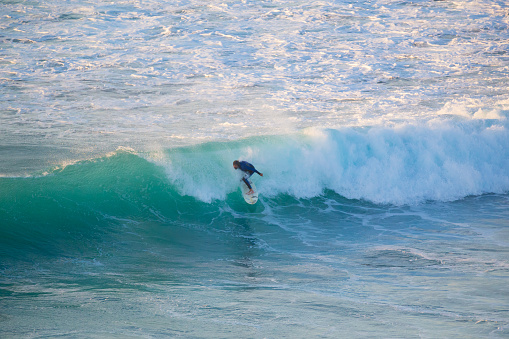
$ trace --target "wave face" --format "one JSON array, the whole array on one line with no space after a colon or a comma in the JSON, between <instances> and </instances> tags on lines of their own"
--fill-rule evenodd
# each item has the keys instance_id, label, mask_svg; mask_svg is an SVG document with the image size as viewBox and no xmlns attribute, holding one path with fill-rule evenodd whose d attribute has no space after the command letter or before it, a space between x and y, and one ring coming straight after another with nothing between
<instances>
[{"instance_id":1,"label":"wave face","mask_svg":"<svg viewBox=\"0 0 509 339\"><path fill-rule=\"evenodd\" d=\"M217 142L147 153L121 149L104 157L57 167L41 175L23 178L2 178L2 197L21 199L36 192L49 196L68 196L71 201L86 199L87 194L91 197L106 199L109 203L101 205L110 208L121 208L125 202L121 195L132 197L135 203L154 205L164 197L179 200L191 197L206 203L225 199L238 189L239 171L233 170L232 161L237 159L250 161L264 174L263 178L253 175L262 196L269 198L284 194L299 198L310 198L322 195L328 189L348 199L360 199L379 204L417 204L428 200L449 201L487 193L504 193L509 191L509 150L505 146L509 144L509 133L506 126L485 121L458 124L417 126L409 125L393 128L374 127L370 128L347 128L336 130L308 129L299 134L255 137L237 141ZM34 205L34 209L47 207L41 202L42 206Z\"/></svg>"},{"instance_id":2,"label":"wave face","mask_svg":"<svg viewBox=\"0 0 509 339\"><path fill-rule=\"evenodd\" d=\"M82 246L87 245L79 239L92 238L97 231L102 234L114 231L119 220L143 221L200 222L207 223L211 213L218 213L223 204L243 206L238 187L239 173L230 165L235 158L249 160L264 174L264 178L254 176L263 202L282 198L277 204L288 204L298 199L308 199L324 195L337 194L347 199L358 199L377 204L410 205L422 203L429 200L450 201L487 193L505 193L509 191L509 151L505 145L509 145L509 134L504 125L490 125L486 120L473 123L449 125L407 126L396 128L347 128L339 130L323 130L311 129L298 134L283 136L257 137L231 142L210 143L156 152L136 154L132 151L120 150L107 156L55 168L41 175L21 178L0 178L0 201L4 242L14 238L35 246L61 239L66 244L70 235ZM52 250L61 251L53 245Z\"/></svg>"}]
</instances>

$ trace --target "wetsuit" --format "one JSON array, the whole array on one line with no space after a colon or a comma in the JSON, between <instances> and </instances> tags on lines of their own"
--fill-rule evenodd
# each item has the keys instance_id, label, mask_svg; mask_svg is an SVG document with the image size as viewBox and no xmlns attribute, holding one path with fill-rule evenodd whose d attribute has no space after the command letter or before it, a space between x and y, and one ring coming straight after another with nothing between
<instances>
[{"instance_id":1,"label":"wetsuit","mask_svg":"<svg viewBox=\"0 0 509 339\"><path fill-rule=\"evenodd\" d=\"M245 173L243 179L242 179L249 189L251 190L252 188L250 184L248 179L255 173L261 174L257 171L253 165L245 161L241 161L240 163L239 161L239 169L243 171Z\"/></svg>"}]
</instances>

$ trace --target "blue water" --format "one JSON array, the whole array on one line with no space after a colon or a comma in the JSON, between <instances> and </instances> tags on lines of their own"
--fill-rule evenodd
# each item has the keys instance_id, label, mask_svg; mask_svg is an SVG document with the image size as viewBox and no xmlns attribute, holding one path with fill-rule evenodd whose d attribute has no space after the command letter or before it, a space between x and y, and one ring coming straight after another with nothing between
<instances>
[{"instance_id":1,"label":"blue water","mask_svg":"<svg viewBox=\"0 0 509 339\"><path fill-rule=\"evenodd\" d=\"M240 1L221 2L149 0L116 2L58 1L3 1L0 5L0 337L5 338L69 337L74 338L174 337L195 338L314 338L505 338L509 336L509 70L509 15L504 1L372 1L368 2ZM250 160L264 176L252 176L261 195L257 205L246 205L239 190L239 174L231 167L234 159Z\"/></svg>"}]
</instances>

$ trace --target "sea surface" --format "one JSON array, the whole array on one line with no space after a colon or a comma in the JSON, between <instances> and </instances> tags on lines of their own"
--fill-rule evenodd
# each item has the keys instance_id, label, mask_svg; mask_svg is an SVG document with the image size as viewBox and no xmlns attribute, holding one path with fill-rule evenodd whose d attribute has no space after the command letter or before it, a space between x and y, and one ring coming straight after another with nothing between
<instances>
[{"instance_id":1,"label":"sea surface","mask_svg":"<svg viewBox=\"0 0 509 339\"><path fill-rule=\"evenodd\" d=\"M185 0L65 1L0 0L0 338L509 338L509 8L504 0L321 1ZM253 175L260 200L252 206L245 203L239 189L240 174L231 167L234 159L250 161L264 176Z\"/></svg>"}]
</instances>

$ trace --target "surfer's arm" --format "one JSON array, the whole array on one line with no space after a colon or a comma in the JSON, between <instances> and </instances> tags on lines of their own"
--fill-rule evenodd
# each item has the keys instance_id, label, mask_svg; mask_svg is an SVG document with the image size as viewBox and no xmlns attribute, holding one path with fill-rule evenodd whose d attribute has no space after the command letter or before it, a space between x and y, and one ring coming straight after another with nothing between
<instances>
[{"instance_id":1,"label":"surfer's arm","mask_svg":"<svg viewBox=\"0 0 509 339\"><path fill-rule=\"evenodd\" d=\"M261 176L262 176L264 175L257 170L256 169L255 167L251 165L247 165L246 168L246 170L257 173L258 174Z\"/></svg>"},{"instance_id":2,"label":"surfer's arm","mask_svg":"<svg viewBox=\"0 0 509 339\"><path fill-rule=\"evenodd\" d=\"M261 173L251 164L243 161L243 162L240 163L240 167L242 171L247 172L247 171L254 172L260 175L261 176L263 176L263 173Z\"/></svg>"},{"instance_id":3,"label":"surfer's arm","mask_svg":"<svg viewBox=\"0 0 509 339\"><path fill-rule=\"evenodd\" d=\"M258 175L263 176L263 173L262 173L258 171L253 167L253 172L257 173Z\"/></svg>"}]
</instances>

